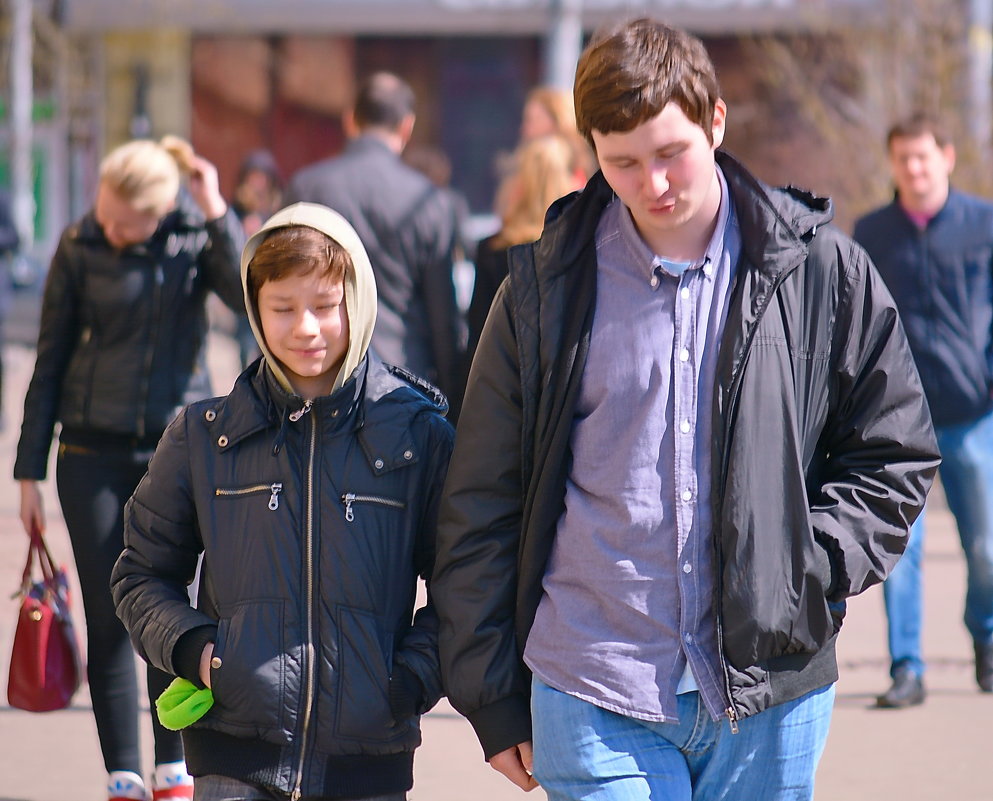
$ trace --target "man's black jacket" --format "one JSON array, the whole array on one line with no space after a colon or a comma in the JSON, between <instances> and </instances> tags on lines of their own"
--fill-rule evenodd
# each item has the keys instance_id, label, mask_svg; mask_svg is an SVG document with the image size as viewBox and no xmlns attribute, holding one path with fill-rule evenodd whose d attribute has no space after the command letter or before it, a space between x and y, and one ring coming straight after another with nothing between
<instances>
[{"instance_id":1,"label":"man's black jacket","mask_svg":"<svg viewBox=\"0 0 993 801\"><path fill-rule=\"evenodd\" d=\"M741 229L742 252L718 361L714 401L712 533L716 553L720 650L732 722L826 685L838 678L833 644L842 619L828 606L883 580L905 547L909 525L920 512L939 460L926 401L892 300L862 249L829 226L831 204L795 190L773 190L760 184L727 155L719 154ZM510 276L499 291L474 359L442 509L433 593L441 619L440 645L443 675L452 704L472 722L488 757L530 738L529 677L521 657L542 591L541 582L561 514L569 469L572 422L591 332L596 289L595 229L612 191L598 173L582 193L553 206L540 241L511 250Z\"/></svg>"},{"instance_id":2,"label":"man's black jacket","mask_svg":"<svg viewBox=\"0 0 993 801\"><path fill-rule=\"evenodd\" d=\"M937 427L973 422L993 409L993 215L993 203L952 190L943 208L920 231L896 201L858 220L853 237L865 248L896 301Z\"/></svg>"}]
</instances>

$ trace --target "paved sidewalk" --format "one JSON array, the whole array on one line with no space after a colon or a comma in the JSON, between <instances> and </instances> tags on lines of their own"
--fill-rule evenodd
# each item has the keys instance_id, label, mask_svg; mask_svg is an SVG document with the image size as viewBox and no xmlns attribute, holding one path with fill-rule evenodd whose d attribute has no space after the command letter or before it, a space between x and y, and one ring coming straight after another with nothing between
<instances>
[{"instance_id":1,"label":"paved sidewalk","mask_svg":"<svg viewBox=\"0 0 993 801\"><path fill-rule=\"evenodd\" d=\"M926 551L926 655L930 666L927 681L930 697L924 706L900 712L873 710L873 697L888 685L882 598L877 587L852 602L838 649L842 667L832 730L818 776L817 801L923 801L942 797L959 801L991 801L993 793L984 773L993 755L987 719L993 715L993 696L978 693L972 675L971 646L961 622L965 566L944 500L937 491L930 502ZM86 687L82 688L69 710L39 715L9 709L4 692L0 700L0 801L104 801L103 773ZM519 791L486 766L469 725L444 702L424 719L424 744L417 754L412 801L508 801L522 797ZM4 421L0 437L0 683L4 689L16 608L7 598L17 587L26 543L17 516L18 497L15 483L9 478L20 421L22 400L35 354L21 345L5 348ZM51 545L57 557L71 563L71 554L51 481L44 484ZM234 377L235 350L229 340L216 336L212 339L211 360L219 388ZM146 725L146 764L150 763L150 726ZM531 798L544 798L539 789Z\"/></svg>"}]
</instances>

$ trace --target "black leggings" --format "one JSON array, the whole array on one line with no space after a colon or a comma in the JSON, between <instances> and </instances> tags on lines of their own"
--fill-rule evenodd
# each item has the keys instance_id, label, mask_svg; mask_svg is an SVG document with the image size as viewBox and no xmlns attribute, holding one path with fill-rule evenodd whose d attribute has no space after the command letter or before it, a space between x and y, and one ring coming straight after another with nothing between
<instances>
[{"instance_id":1,"label":"black leggings","mask_svg":"<svg viewBox=\"0 0 993 801\"><path fill-rule=\"evenodd\" d=\"M117 617L109 588L111 570L123 548L123 509L146 470L152 450L108 437L98 446L88 440L85 445L76 444L64 433L59 449L56 474L58 494L73 550L85 615L87 639L87 676L103 759L107 771L126 770L142 774L139 743L138 696L135 656L125 628ZM171 676L149 666L146 675L153 727L155 764L182 761L183 752L180 734L161 727L154 712L154 700L172 680Z\"/></svg>"}]
</instances>

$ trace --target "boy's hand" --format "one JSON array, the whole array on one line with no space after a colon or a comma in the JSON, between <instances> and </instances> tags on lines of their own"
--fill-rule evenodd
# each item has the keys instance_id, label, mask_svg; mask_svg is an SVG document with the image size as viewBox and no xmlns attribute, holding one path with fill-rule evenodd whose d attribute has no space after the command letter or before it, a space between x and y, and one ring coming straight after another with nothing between
<instances>
[{"instance_id":1,"label":"boy's hand","mask_svg":"<svg viewBox=\"0 0 993 801\"><path fill-rule=\"evenodd\" d=\"M532 743L528 741L494 755L489 761L491 767L504 775L512 782L523 790L528 792L540 786L532 775L533 763L533 756Z\"/></svg>"},{"instance_id":2,"label":"boy's hand","mask_svg":"<svg viewBox=\"0 0 993 801\"><path fill-rule=\"evenodd\" d=\"M211 661L214 649L214 642L209 642L204 647L200 656L198 672L200 680L207 688L211 688Z\"/></svg>"}]
</instances>

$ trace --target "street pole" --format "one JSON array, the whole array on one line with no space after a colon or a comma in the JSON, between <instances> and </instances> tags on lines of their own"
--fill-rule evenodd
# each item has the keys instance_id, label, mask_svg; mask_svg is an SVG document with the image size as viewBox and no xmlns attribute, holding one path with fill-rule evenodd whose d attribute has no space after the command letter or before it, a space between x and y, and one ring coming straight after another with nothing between
<instances>
[{"instance_id":1,"label":"street pole","mask_svg":"<svg viewBox=\"0 0 993 801\"><path fill-rule=\"evenodd\" d=\"M968 86L967 90L969 101L968 124L971 137L981 158L985 159L991 154L993 115L993 4L988 0L969 0L968 53Z\"/></svg>"},{"instance_id":2,"label":"street pole","mask_svg":"<svg viewBox=\"0 0 993 801\"><path fill-rule=\"evenodd\" d=\"M582 25L582 0L552 0L550 7L551 18L546 42L545 59L545 83L550 86L572 92L575 70L582 47L583 30Z\"/></svg>"},{"instance_id":3,"label":"street pole","mask_svg":"<svg viewBox=\"0 0 993 801\"><path fill-rule=\"evenodd\" d=\"M19 235L22 252L30 252L34 241L34 220L35 206L32 179L32 116L33 94L32 41L32 0L9 0L11 7L10 94L11 151L10 156L11 210L14 224Z\"/></svg>"}]
</instances>

